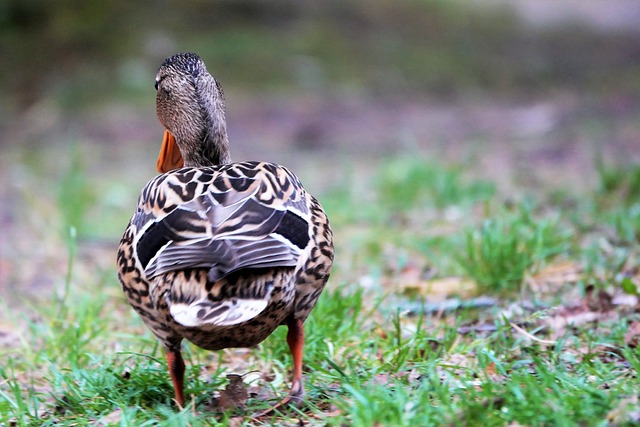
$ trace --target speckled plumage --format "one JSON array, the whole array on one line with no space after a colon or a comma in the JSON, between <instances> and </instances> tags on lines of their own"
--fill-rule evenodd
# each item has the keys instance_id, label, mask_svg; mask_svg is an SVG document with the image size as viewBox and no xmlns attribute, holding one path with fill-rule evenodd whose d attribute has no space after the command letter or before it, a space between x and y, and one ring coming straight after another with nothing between
<instances>
[{"instance_id":1,"label":"speckled plumage","mask_svg":"<svg viewBox=\"0 0 640 427\"><path fill-rule=\"evenodd\" d=\"M178 403L183 405L182 382L184 364L180 355L180 342L186 339L205 349L216 350L232 347L251 347L263 341L281 324L289 327L288 341L294 357L294 379L290 397L301 397L303 391L301 379L302 348L304 337L302 325L313 308L329 277L333 256L332 233L326 216L316 199L306 192L297 177L284 167L264 162L230 163L222 91L196 54L178 54L166 60L159 69L156 79L158 117L178 145L185 167L167 172L151 180L142 190L136 210L122 238L117 255L118 275L129 302L165 347Z\"/></svg>"}]
</instances>

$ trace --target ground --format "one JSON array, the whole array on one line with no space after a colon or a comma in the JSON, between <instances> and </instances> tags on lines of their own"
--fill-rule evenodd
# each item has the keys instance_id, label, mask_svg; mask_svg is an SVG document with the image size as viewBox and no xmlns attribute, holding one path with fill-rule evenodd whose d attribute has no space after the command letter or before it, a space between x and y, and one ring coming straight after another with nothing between
<instances>
[{"instance_id":1,"label":"ground","mask_svg":"<svg viewBox=\"0 0 640 427\"><path fill-rule=\"evenodd\" d=\"M318 316L353 320L330 333L310 320L307 371L316 408L301 419L311 423L338 417L362 426L381 418L380 425L413 423L425 419L437 424L450 422L456 413L469 421L477 410L439 397L424 401L441 409L393 414L397 405L415 405L410 389L448 384L454 396L471 386L465 372L488 377L474 382L473 400L493 415L514 407L518 397L504 391L538 371L537 387L550 387L546 378L566 363L572 363L567 381L573 391L580 380L617 390L621 398L605 398L604 409L593 413L563 401L564 385L552 399L560 406L556 421L575 416L587 424L609 417L632 420L639 416L630 409L638 398L621 379L635 377L631 353L637 341L637 299L608 278L621 274L634 280L637 241L629 246L601 231L576 231L604 216L583 204L608 197L603 187L603 174L624 170L640 156L639 104L632 98L604 99L597 103L564 94L542 100L510 101L485 99L448 103L414 100L260 98L254 102L229 93L230 132L235 160L265 159L285 164L300 174L308 189L319 195L334 221L337 251L336 268ZM3 198L12 202L3 204L2 290L9 315L0 325L3 350L11 358L30 348L36 365L20 375L20 361L3 370L8 385L32 383L31 395L43 396L30 417L10 419L63 421L76 412L107 424L136 418L135 409L171 396L162 368L139 358L153 350L153 341L120 294L114 272L114 251L139 187L152 175L161 132L149 107L140 114L113 105L106 110L90 113L58 129L28 127L28 134L14 130L13 137L25 145L2 147ZM260 351L226 351L218 356L189 351L199 383L191 386L201 411L216 413L218 404L202 400L208 393L225 398L224 372L244 373L257 367L279 394L287 387L288 365L272 364L287 354L282 334ZM467 247L458 237L483 218L493 218L522 238L509 251L519 253L528 233L539 233L543 245L559 245L560 254L538 255L545 247L526 246L532 257L524 267L526 282L492 283L491 272L461 268L456 261L461 256L484 267L493 255L473 246L490 240L491 226L467 233ZM91 390L72 390L65 375L91 375L93 357L105 357L100 368L129 379L158 372L153 381L163 389L128 408L95 406L88 412L78 412L75 405L89 406ZM601 270L585 264L594 235L622 251L622 267L614 267L605 247ZM274 392L254 381L248 395L273 400ZM21 407L9 388L2 392L9 409ZM502 413L501 419L536 423L536 418ZM597 359L605 367L595 368L589 381L583 365ZM67 374L49 362L71 357ZM81 349L73 358L62 347L69 340ZM351 410L333 402L339 395L355 404ZM399 396L384 395L386 388L408 387ZM252 423L230 409L233 423ZM528 208L536 220L529 224L521 217ZM517 267L498 271L498 282ZM354 330L371 330L373 342ZM620 204L637 205L623 193ZM94 354L92 339L106 351ZM570 212L591 217L575 222ZM73 222L75 236L63 225ZM595 324L592 339L583 336ZM525 207L527 196L538 206ZM361 367L348 361L361 357ZM329 380L327 388L312 383ZM552 236L575 235L555 241ZM137 333L147 337L136 344ZM170 422L167 414L155 416ZM343 298L354 306L340 305ZM127 390L135 394L135 382Z\"/></svg>"},{"instance_id":2,"label":"ground","mask_svg":"<svg viewBox=\"0 0 640 427\"><path fill-rule=\"evenodd\" d=\"M417 2L398 9L395 2L380 2L380 9L347 6L334 27L335 16L323 9L301 9L281 31L271 31L272 14L239 32L225 27L205 40L199 32L184 34L218 66L226 93L233 159L274 161L291 168L328 211L336 239L336 263L328 286L308 321L304 371L307 397L304 407L261 420L250 417L288 390L291 362L282 328L257 348L206 352L186 344L188 406L176 408L161 349L125 300L115 276L115 251L140 189L153 175L162 132L154 114L153 72L133 60L116 69L125 85L125 94L91 91L112 83L106 70L93 79L51 84L53 96L38 97L30 90L18 114L3 115L0 153L0 360L0 425L321 425L325 426L474 425L634 425L638 424L640 243L640 99L638 95L635 32L623 33L636 12L635 4L622 0L593 15L595 1L582 9L597 25L592 29L550 30L543 24L553 21L541 2L519 2L519 12L538 30L505 24L501 13L478 22L440 2L433 10ZM254 46L274 51L270 69L252 69ZM99 102L68 104L101 93ZM405 68L389 66L390 59L408 61ZM276 83L293 77L302 80L285 87ZM52 52L65 51L64 40L57 40ZM351 43L333 43L348 34Z\"/></svg>"}]
</instances>

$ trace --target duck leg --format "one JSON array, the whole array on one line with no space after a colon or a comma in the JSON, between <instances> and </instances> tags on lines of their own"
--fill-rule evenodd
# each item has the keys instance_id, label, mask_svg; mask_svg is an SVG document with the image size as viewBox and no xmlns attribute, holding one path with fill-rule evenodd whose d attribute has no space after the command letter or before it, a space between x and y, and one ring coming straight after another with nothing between
<instances>
[{"instance_id":1,"label":"duck leg","mask_svg":"<svg viewBox=\"0 0 640 427\"><path fill-rule=\"evenodd\" d=\"M287 341L293 360L293 374L292 385L288 396L271 408L256 415L254 418L260 418L272 414L275 410L279 410L291 403L296 404L301 403L305 393L302 378L302 367L304 340L304 328L302 320L291 318L287 322L288 330Z\"/></svg>"},{"instance_id":2,"label":"duck leg","mask_svg":"<svg viewBox=\"0 0 640 427\"><path fill-rule=\"evenodd\" d=\"M304 338L304 328L302 320L298 319L290 319L287 324L288 326L287 342L293 359L293 374L292 385L288 397L281 403L285 404L292 400L300 402L305 394L302 378L302 369Z\"/></svg>"},{"instance_id":3,"label":"duck leg","mask_svg":"<svg viewBox=\"0 0 640 427\"><path fill-rule=\"evenodd\" d=\"M167 351L166 355L169 373L173 383L175 394L175 399L180 407L184 407L184 379L185 365L179 349L177 350L171 350Z\"/></svg>"}]
</instances>

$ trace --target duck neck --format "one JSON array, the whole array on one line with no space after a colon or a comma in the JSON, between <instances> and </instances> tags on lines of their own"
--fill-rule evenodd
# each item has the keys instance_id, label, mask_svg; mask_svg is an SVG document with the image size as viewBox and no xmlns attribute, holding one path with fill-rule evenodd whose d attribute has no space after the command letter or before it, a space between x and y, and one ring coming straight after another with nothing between
<instances>
[{"instance_id":1,"label":"duck neck","mask_svg":"<svg viewBox=\"0 0 640 427\"><path fill-rule=\"evenodd\" d=\"M198 149L194 153L198 163L192 166L208 166L226 164L231 162L229 147L229 143L226 129L226 125L224 121L213 120L209 126L205 127L199 139ZM221 117L224 119L224 112Z\"/></svg>"},{"instance_id":2,"label":"duck neck","mask_svg":"<svg viewBox=\"0 0 640 427\"><path fill-rule=\"evenodd\" d=\"M193 128L200 129L199 134L190 136L193 141L190 145L192 149L183 150L184 166L196 167L211 166L230 163L231 161L226 124L224 96L219 84L207 73L196 78L196 92L199 97L198 102L201 111L199 124ZM212 94L216 95L203 97L200 94Z\"/></svg>"}]
</instances>

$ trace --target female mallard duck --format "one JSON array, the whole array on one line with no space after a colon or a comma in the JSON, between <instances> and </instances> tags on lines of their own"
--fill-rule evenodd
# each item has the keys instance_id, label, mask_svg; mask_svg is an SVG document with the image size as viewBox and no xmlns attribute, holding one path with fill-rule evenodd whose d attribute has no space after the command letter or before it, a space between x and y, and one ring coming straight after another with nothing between
<instances>
[{"instance_id":1,"label":"female mallard duck","mask_svg":"<svg viewBox=\"0 0 640 427\"><path fill-rule=\"evenodd\" d=\"M294 399L301 399L304 393L302 381L303 323L313 308L328 279L333 259L332 233L326 215L317 200L305 191L297 177L283 166L262 162L231 163L226 128L224 97L221 87L208 72L202 60L192 52L168 57L160 66L155 79L157 116L166 129L158 163L160 175L150 181L141 192L136 210L120 242L117 258L119 280L130 303L164 346L177 403L182 406L185 402L183 389L185 367L180 350L183 338L207 350L253 346L263 341L280 325L288 326L287 340L293 359L293 380L289 395L276 408Z\"/></svg>"}]
</instances>

